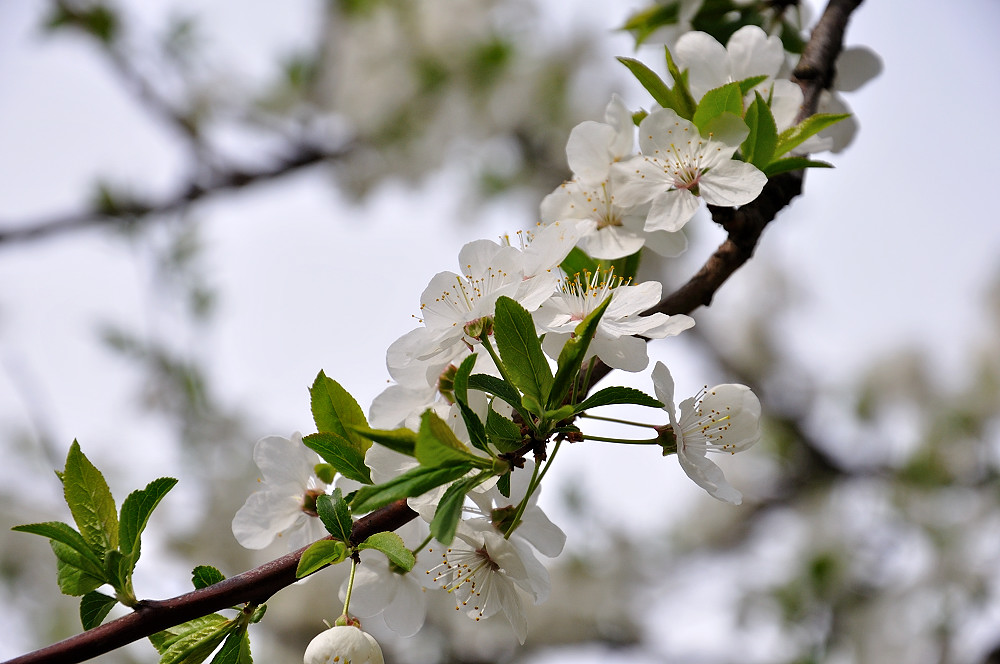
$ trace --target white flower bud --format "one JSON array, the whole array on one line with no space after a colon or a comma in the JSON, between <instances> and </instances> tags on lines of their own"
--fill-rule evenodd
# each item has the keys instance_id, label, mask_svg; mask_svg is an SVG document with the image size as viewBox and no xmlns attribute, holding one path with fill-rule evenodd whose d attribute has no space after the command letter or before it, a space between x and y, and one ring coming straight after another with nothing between
<instances>
[{"instance_id":1,"label":"white flower bud","mask_svg":"<svg viewBox=\"0 0 1000 664\"><path fill-rule=\"evenodd\" d=\"M319 634L309 643L304 654L304 664L384 664L382 652L376 640L369 634L354 626L335 626Z\"/></svg>"}]
</instances>

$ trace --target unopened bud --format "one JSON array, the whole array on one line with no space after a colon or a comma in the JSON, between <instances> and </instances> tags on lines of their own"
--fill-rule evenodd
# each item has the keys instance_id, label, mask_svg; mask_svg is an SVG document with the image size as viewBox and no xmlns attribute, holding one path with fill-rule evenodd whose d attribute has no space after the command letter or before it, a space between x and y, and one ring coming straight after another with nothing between
<instances>
[{"instance_id":1,"label":"unopened bud","mask_svg":"<svg viewBox=\"0 0 1000 664\"><path fill-rule=\"evenodd\" d=\"M304 654L304 664L384 664L384 659L379 645L373 637L358 627L345 625L332 627L316 636L308 645Z\"/></svg>"}]
</instances>

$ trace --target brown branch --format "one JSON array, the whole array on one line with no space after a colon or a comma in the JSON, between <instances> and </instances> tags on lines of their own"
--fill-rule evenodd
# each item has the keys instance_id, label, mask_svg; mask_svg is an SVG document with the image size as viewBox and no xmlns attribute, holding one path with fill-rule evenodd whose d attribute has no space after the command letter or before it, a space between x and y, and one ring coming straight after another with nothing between
<instances>
[{"instance_id":1,"label":"brown branch","mask_svg":"<svg viewBox=\"0 0 1000 664\"><path fill-rule=\"evenodd\" d=\"M318 164L343 158L354 150L354 145L348 145L338 150L325 150L309 145L299 145L293 154L270 166L258 169L233 169L217 173L207 184L193 181L176 194L161 200L112 200L103 204L103 209L86 211L24 224L17 224L0 221L0 249L5 244L41 239L56 233L84 229L89 227L113 224L135 224L146 219L179 211L192 203L218 193L234 190L279 178Z\"/></svg>"},{"instance_id":2,"label":"brown branch","mask_svg":"<svg viewBox=\"0 0 1000 664\"><path fill-rule=\"evenodd\" d=\"M165 629L214 612L243 604L260 605L278 591L294 583L296 579L295 572L304 548L211 586L166 600L141 600L133 613L55 644L10 660L4 664L70 664L84 661L149 636ZM358 520L352 530L351 541L356 545L374 533L395 530L416 517L416 513L402 499Z\"/></svg>"}]
</instances>

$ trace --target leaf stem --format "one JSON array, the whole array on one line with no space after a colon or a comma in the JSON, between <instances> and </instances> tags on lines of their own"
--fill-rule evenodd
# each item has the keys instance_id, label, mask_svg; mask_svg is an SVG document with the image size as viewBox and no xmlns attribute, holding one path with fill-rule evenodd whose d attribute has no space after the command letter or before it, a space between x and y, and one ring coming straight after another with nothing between
<instances>
[{"instance_id":1,"label":"leaf stem","mask_svg":"<svg viewBox=\"0 0 1000 664\"><path fill-rule=\"evenodd\" d=\"M663 425L656 425L609 417L603 416L596 416L584 412L577 415L580 417L609 422L644 428L658 429Z\"/></svg>"},{"instance_id":2,"label":"leaf stem","mask_svg":"<svg viewBox=\"0 0 1000 664\"><path fill-rule=\"evenodd\" d=\"M359 559L356 553L351 558L352 565L346 592L343 614L345 618L349 616L348 612L354 584L357 565L358 567Z\"/></svg>"},{"instance_id":3,"label":"leaf stem","mask_svg":"<svg viewBox=\"0 0 1000 664\"><path fill-rule=\"evenodd\" d=\"M599 442L605 442L632 445L661 445L662 441L658 438L637 440L631 439L622 439L598 436L584 434L583 436L584 440L591 440Z\"/></svg>"}]
</instances>

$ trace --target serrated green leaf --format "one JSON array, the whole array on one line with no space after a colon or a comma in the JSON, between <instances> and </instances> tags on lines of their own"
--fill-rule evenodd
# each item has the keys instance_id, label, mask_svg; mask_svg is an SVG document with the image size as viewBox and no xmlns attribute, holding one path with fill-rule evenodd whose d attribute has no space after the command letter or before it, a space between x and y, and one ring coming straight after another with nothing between
<instances>
[{"instance_id":1,"label":"serrated green leaf","mask_svg":"<svg viewBox=\"0 0 1000 664\"><path fill-rule=\"evenodd\" d=\"M597 331L600 320L610 303L612 298L608 296L604 301L581 321L574 330L574 334L566 343L560 352L557 362L557 369L552 388L549 403L550 408L560 407L569 394L581 370L583 362L590 344Z\"/></svg>"},{"instance_id":2,"label":"serrated green leaf","mask_svg":"<svg viewBox=\"0 0 1000 664\"><path fill-rule=\"evenodd\" d=\"M253 662L250 649L249 636L245 626L228 635L222 647L213 659L211 664L251 664Z\"/></svg>"},{"instance_id":3,"label":"serrated green leaf","mask_svg":"<svg viewBox=\"0 0 1000 664\"><path fill-rule=\"evenodd\" d=\"M134 561L132 561L130 556L123 556L119 550L113 550L106 553L104 564L105 572L105 578L110 585L119 593L123 592L130 587L131 572L134 567Z\"/></svg>"},{"instance_id":4,"label":"serrated green leaf","mask_svg":"<svg viewBox=\"0 0 1000 664\"><path fill-rule=\"evenodd\" d=\"M355 426L351 426L352 430L367 438L392 450L410 456L415 456L416 432L406 428L398 428L393 430L373 429L367 427Z\"/></svg>"},{"instance_id":5,"label":"serrated green leaf","mask_svg":"<svg viewBox=\"0 0 1000 664\"><path fill-rule=\"evenodd\" d=\"M259 622L263 617L267 609L267 604L262 604L255 609L249 619L250 623L255 624Z\"/></svg>"},{"instance_id":6,"label":"serrated green leaf","mask_svg":"<svg viewBox=\"0 0 1000 664\"><path fill-rule=\"evenodd\" d=\"M230 622L227 618L219 614L213 613L166 629L149 636L149 640L161 655L170 647L187 634L196 632L214 626Z\"/></svg>"},{"instance_id":7,"label":"serrated green leaf","mask_svg":"<svg viewBox=\"0 0 1000 664\"><path fill-rule=\"evenodd\" d=\"M345 477L366 484L371 484L370 469L364 464L364 452L347 439L336 433L327 431L308 435L302 439L305 445L319 454L322 459L331 465L341 474Z\"/></svg>"},{"instance_id":8,"label":"serrated green leaf","mask_svg":"<svg viewBox=\"0 0 1000 664\"><path fill-rule=\"evenodd\" d=\"M806 157L787 157L787 158L776 160L763 169L763 172L769 177L785 172L798 170L810 167L827 168L833 168L833 165L827 162L818 160L812 160Z\"/></svg>"},{"instance_id":9,"label":"serrated green leaf","mask_svg":"<svg viewBox=\"0 0 1000 664\"><path fill-rule=\"evenodd\" d=\"M347 546L341 541L324 539L313 543L304 551L298 563L296 571L296 577L301 578L309 575L328 565L337 564L346 559L349 552Z\"/></svg>"},{"instance_id":10,"label":"serrated green leaf","mask_svg":"<svg viewBox=\"0 0 1000 664\"><path fill-rule=\"evenodd\" d=\"M777 143L777 128L771 111L759 92L755 92L755 98L746 112L745 121L749 129L749 134L740 149L745 161L752 164L762 170L770 163Z\"/></svg>"},{"instance_id":11,"label":"serrated green leaf","mask_svg":"<svg viewBox=\"0 0 1000 664\"><path fill-rule=\"evenodd\" d=\"M340 489L335 489L332 495L322 495L317 498L316 504L317 512L327 530L334 538L346 543L350 542L353 523L349 507L343 498Z\"/></svg>"},{"instance_id":12,"label":"serrated green leaf","mask_svg":"<svg viewBox=\"0 0 1000 664\"><path fill-rule=\"evenodd\" d=\"M371 445L369 441L352 430L352 426L368 426L367 421L361 408L353 397L338 383L320 371L310 389L311 407L318 432L332 432L348 440L363 455Z\"/></svg>"},{"instance_id":13,"label":"serrated green leaf","mask_svg":"<svg viewBox=\"0 0 1000 664\"><path fill-rule=\"evenodd\" d=\"M724 113L730 113L738 117L743 116L743 97L738 83L733 82L706 92L699 103L693 115L692 120L702 136L707 136L710 122Z\"/></svg>"},{"instance_id":14,"label":"serrated green leaf","mask_svg":"<svg viewBox=\"0 0 1000 664\"><path fill-rule=\"evenodd\" d=\"M50 545L57 558L57 582L62 593L71 596L82 596L97 589L107 581L103 577L103 570L96 570L91 568L91 563L74 549L56 540L50 540Z\"/></svg>"},{"instance_id":15,"label":"serrated green leaf","mask_svg":"<svg viewBox=\"0 0 1000 664\"><path fill-rule=\"evenodd\" d=\"M222 581L226 578L218 569L212 566L200 565L194 568L192 572L192 583L195 589L200 589L211 586Z\"/></svg>"},{"instance_id":16,"label":"serrated green leaf","mask_svg":"<svg viewBox=\"0 0 1000 664\"><path fill-rule=\"evenodd\" d=\"M430 532L437 540L446 546L450 545L454 538L458 523L461 517L466 494L491 476L487 473L482 473L475 476L454 482L445 492L439 501L433 518L430 524Z\"/></svg>"},{"instance_id":17,"label":"serrated green leaf","mask_svg":"<svg viewBox=\"0 0 1000 664\"><path fill-rule=\"evenodd\" d=\"M69 525L62 522L45 522L33 524L14 526L11 530L39 535L62 543L75 550L90 562L92 570L99 570L103 567L101 560L79 533Z\"/></svg>"},{"instance_id":18,"label":"serrated green leaf","mask_svg":"<svg viewBox=\"0 0 1000 664\"><path fill-rule=\"evenodd\" d=\"M477 355L473 354L463 360L455 374L454 381L454 394L469 435L471 444L484 452L488 452L487 440L483 422L470 406L468 399L468 385L469 377L476 361Z\"/></svg>"},{"instance_id":19,"label":"serrated green leaf","mask_svg":"<svg viewBox=\"0 0 1000 664\"><path fill-rule=\"evenodd\" d=\"M676 110L677 102L672 90L660 77L641 61L631 58L620 56L616 59L626 67L659 105L665 108L672 108Z\"/></svg>"},{"instance_id":20,"label":"serrated green leaf","mask_svg":"<svg viewBox=\"0 0 1000 664\"><path fill-rule=\"evenodd\" d=\"M523 437L519 426L509 419L501 415L491 408L489 408L485 429L489 442L500 452L511 452L521 447L523 443Z\"/></svg>"},{"instance_id":21,"label":"serrated green leaf","mask_svg":"<svg viewBox=\"0 0 1000 664\"><path fill-rule=\"evenodd\" d=\"M81 599L80 610L81 622L84 630L89 630L100 625L117 602L115 598L96 591L87 592Z\"/></svg>"},{"instance_id":22,"label":"serrated green leaf","mask_svg":"<svg viewBox=\"0 0 1000 664\"><path fill-rule=\"evenodd\" d=\"M812 136L840 121L847 118L851 114L816 114L807 118L798 124L784 131L779 135L777 145L774 151L774 156L782 157Z\"/></svg>"},{"instance_id":23,"label":"serrated green leaf","mask_svg":"<svg viewBox=\"0 0 1000 664\"><path fill-rule=\"evenodd\" d=\"M66 465L63 475L64 495L79 532L97 554L103 557L104 552L117 548L119 539L119 526L117 510L109 488L102 474L83 453L77 441L73 441L67 457Z\"/></svg>"},{"instance_id":24,"label":"serrated green leaf","mask_svg":"<svg viewBox=\"0 0 1000 664\"><path fill-rule=\"evenodd\" d=\"M206 624L200 628L188 631L171 643L161 655L160 664L200 664L219 646L229 633L238 627L238 622L224 619L220 622Z\"/></svg>"},{"instance_id":25,"label":"serrated green leaf","mask_svg":"<svg viewBox=\"0 0 1000 664\"><path fill-rule=\"evenodd\" d=\"M523 415L527 414L522 407L520 393L512 386L503 380L499 378L485 374L475 374L470 376L469 383L470 388L478 390L499 397Z\"/></svg>"},{"instance_id":26,"label":"serrated green leaf","mask_svg":"<svg viewBox=\"0 0 1000 664\"><path fill-rule=\"evenodd\" d=\"M420 495L434 488L455 480L469 472L474 466L467 462L438 467L427 467L421 466L412 469L381 485L363 487L354 493L351 504L355 513L369 512L401 499Z\"/></svg>"},{"instance_id":27,"label":"serrated green leaf","mask_svg":"<svg viewBox=\"0 0 1000 664\"><path fill-rule=\"evenodd\" d=\"M580 413L593 408L609 405L624 404L631 404L656 408L664 408L662 403L638 389L620 386L611 386L600 390L576 406L575 412Z\"/></svg>"},{"instance_id":28,"label":"serrated green leaf","mask_svg":"<svg viewBox=\"0 0 1000 664\"><path fill-rule=\"evenodd\" d=\"M455 463L478 463L484 460L473 454L466 445L459 440L445 421L433 411L429 409L422 414L420 429L417 435L415 450L416 457L422 466L435 467Z\"/></svg>"},{"instance_id":29,"label":"serrated green leaf","mask_svg":"<svg viewBox=\"0 0 1000 664\"><path fill-rule=\"evenodd\" d=\"M405 545L401 537L393 532L382 532L373 534L358 546L359 549L375 549L385 554L391 563L409 572L415 564L415 556Z\"/></svg>"},{"instance_id":30,"label":"serrated green leaf","mask_svg":"<svg viewBox=\"0 0 1000 664\"><path fill-rule=\"evenodd\" d=\"M134 491L128 495L122 504L121 510L119 550L124 554L132 556L133 564L138 560L140 553L141 535L145 528L152 513L162 499L176 484L177 480L173 478L159 478L149 483L144 489Z\"/></svg>"},{"instance_id":31,"label":"serrated green leaf","mask_svg":"<svg viewBox=\"0 0 1000 664\"><path fill-rule=\"evenodd\" d=\"M748 94L752 89L765 81L769 77L766 75L760 75L758 76L750 77L737 82L741 93L744 96Z\"/></svg>"},{"instance_id":32,"label":"serrated green leaf","mask_svg":"<svg viewBox=\"0 0 1000 664\"><path fill-rule=\"evenodd\" d=\"M511 488L510 484L511 480L511 473L507 473L498 478L497 487L502 496L506 498L510 498L511 492Z\"/></svg>"},{"instance_id":33,"label":"serrated green leaf","mask_svg":"<svg viewBox=\"0 0 1000 664\"><path fill-rule=\"evenodd\" d=\"M552 371L544 354L530 313L514 300L502 295L496 302L496 312L494 322L494 334L498 352L510 378L521 392L543 404L547 401L553 378Z\"/></svg>"},{"instance_id":34,"label":"serrated green leaf","mask_svg":"<svg viewBox=\"0 0 1000 664\"><path fill-rule=\"evenodd\" d=\"M688 75L687 71L680 71L676 64L668 47L664 46L665 58L668 72L674 82L673 92L678 105L674 109L680 117L691 120L696 108L696 103L690 91L688 84Z\"/></svg>"}]
</instances>

